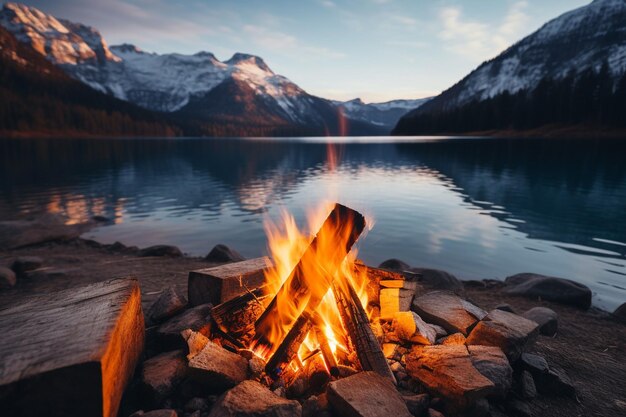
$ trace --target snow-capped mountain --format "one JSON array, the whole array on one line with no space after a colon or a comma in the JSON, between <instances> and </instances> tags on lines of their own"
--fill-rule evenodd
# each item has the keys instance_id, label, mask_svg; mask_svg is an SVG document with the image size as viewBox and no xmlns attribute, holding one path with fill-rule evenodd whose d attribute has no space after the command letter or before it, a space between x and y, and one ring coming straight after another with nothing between
<instances>
[{"instance_id":1,"label":"snow-capped mountain","mask_svg":"<svg viewBox=\"0 0 626 417\"><path fill-rule=\"evenodd\" d=\"M359 98L344 102L338 101L332 101L335 105L342 109L344 115L351 119L375 124L384 128L390 131L396 124L400 118L410 111L419 107L428 101L433 97L410 100L395 100L379 103L365 103Z\"/></svg>"},{"instance_id":2,"label":"snow-capped mountain","mask_svg":"<svg viewBox=\"0 0 626 417\"><path fill-rule=\"evenodd\" d=\"M32 7L14 3L6 3L0 12L0 24L12 33L20 41L29 45L71 76L95 89L151 110L176 113L183 116L192 114L205 120L217 121L218 115L228 122L242 123L252 120L255 125L303 126L314 127L333 133L338 125L338 111L330 101L310 95L287 78L274 73L260 57L238 53L222 62L209 52L200 52L192 55L147 53L133 45L126 44L109 47L99 32L93 28L54 17ZM238 112L238 118L225 112L230 111ZM360 130L367 127L362 124L356 123ZM221 98L220 93L231 95ZM241 103L243 98L250 103Z\"/></svg>"},{"instance_id":3,"label":"snow-capped mountain","mask_svg":"<svg viewBox=\"0 0 626 417\"><path fill-rule=\"evenodd\" d=\"M455 85L415 111L415 114L451 109L475 100L483 100L507 91L512 93L522 90L534 89L543 78L561 79L570 73L580 73L590 68L597 70L607 61L611 72L616 78L626 71L626 0L595 0L588 5L568 12L548 22L535 32L515 44L495 58L484 63Z\"/></svg>"}]
</instances>

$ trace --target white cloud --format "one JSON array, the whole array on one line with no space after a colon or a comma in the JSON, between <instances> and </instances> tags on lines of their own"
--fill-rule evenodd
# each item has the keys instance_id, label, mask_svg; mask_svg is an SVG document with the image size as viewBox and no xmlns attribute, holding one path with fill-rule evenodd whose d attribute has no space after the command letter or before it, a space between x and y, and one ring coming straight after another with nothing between
<instances>
[{"instance_id":1,"label":"white cloud","mask_svg":"<svg viewBox=\"0 0 626 417\"><path fill-rule=\"evenodd\" d=\"M243 28L244 32L249 35L251 41L259 46L272 50L281 50L294 48L297 45L297 41L295 37L281 32L271 30L264 27L253 25L244 25Z\"/></svg>"},{"instance_id":2,"label":"white cloud","mask_svg":"<svg viewBox=\"0 0 626 417\"><path fill-rule=\"evenodd\" d=\"M336 3L332 2L334 1L326 0L320 0L320 4L325 7L328 8L334 8L336 7Z\"/></svg>"},{"instance_id":3,"label":"white cloud","mask_svg":"<svg viewBox=\"0 0 626 417\"><path fill-rule=\"evenodd\" d=\"M528 5L527 0L515 2L510 8L501 24L493 26L479 21L464 19L461 8L455 7L446 7L440 10L440 21L443 28L439 36L445 41L447 49L476 61L480 61L494 56L501 52L522 36L529 18L525 11Z\"/></svg>"}]
</instances>

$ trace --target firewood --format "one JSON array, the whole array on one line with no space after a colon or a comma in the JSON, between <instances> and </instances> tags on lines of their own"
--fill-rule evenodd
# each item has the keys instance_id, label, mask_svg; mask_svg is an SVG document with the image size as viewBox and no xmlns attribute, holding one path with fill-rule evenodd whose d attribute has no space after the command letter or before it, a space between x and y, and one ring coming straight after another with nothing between
<instances>
[{"instance_id":1,"label":"firewood","mask_svg":"<svg viewBox=\"0 0 626 417\"><path fill-rule=\"evenodd\" d=\"M310 392L318 392L322 390L330 380L330 375L325 363L324 359L320 352L310 358L306 361L304 373L308 384L308 388Z\"/></svg>"},{"instance_id":2,"label":"firewood","mask_svg":"<svg viewBox=\"0 0 626 417\"><path fill-rule=\"evenodd\" d=\"M125 386L132 376L143 349L144 339L144 319L141 307L141 295L138 281L131 279L118 279L60 291L27 296L16 294L12 300L0 307L0 411L3 416L92 416L113 417L117 415L119 405Z\"/></svg>"},{"instance_id":3,"label":"firewood","mask_svg":"<svg viewBox=\"0 0 626 417\"><path fill-rule=\"evenodd\" d=\"M300 318L303 311L313 312L329 289L336 272L357 239L364 229L365 225L365 219L361 214L340 204L336 204L317 234L291 273L266 309L256 322L254 345L263 345L271 351L276 343L281 340L295 321L292 315L279 311L279 307L288 303L292 303ZM336 249L327 253L318 253L318 244L328 245L332 241ZM315 280L315 286L309 285L309 280Z\"/></svg>"},{"instance_id":4,"label":"firewood","mask_svg":"<svg viewBox=\"0 0 626 417\"><path fill-rule=\"evenodd\" d=\"M263 285L265 281L265 272L273 265L267 256L244 261L222 265L215 267L192 271L188 275L188 299L191 306L207 303L211 303L215 305L225 302L237 296L259 287Z\"/></svg>"},{"instance_id":5,"label":"firewood","mask_svg":"<svg viewBox=\"0 0 626 417\"><path fill-rule=\"evenodd\" d=\"M254 290L247 292L228 301L214 307L211 311L211 316L222 332L229 335L234 338L245 339L246 334L254 330L254 324L256 320L262 313L266 306L271 300L271 294L264 294L266 287L261 287Z\"/></svg>"},{"instance_id":6,"label":"firewood","mask_svg":"<svg viewBox=\"0 0 626 417\"><path fill-rule=\"evenodd\" d=\"M266 367L266 372L274 377L279 376L283 370L297 355L299 349L307 334L311 329L313 325L309 314L305 312L297 319L294 325L284 338L283 340L274 353L268 361Z\"/></svg>"},{"instance_id":7,"label":"firewood","mask_svg":"<svg viewBox=\"0 0 626 417\"><path fill-rule=\"evenodd\" d=\"M355 350L361 366L364 371L373 371L392 380L396 384L395 378L382 351L381 347L373 332L368 318L359 298L351 284L344 280L341 284L335 283L332 288L344 327L347 332L353 348Z\"/></svg>"},{"instance_id":8,"label":"firewood","mask_svg":"<svg viewBox=\"0 0 626 417\"><path fill-rule=\"evenodd\" d=\"M333 377L339 376L339 371L337 362L330 346L330 344L324 330L324 324L320 317L317 314L313 316L313 320L316 337L319 344L321 353L327 368L330 373Z\"/></svg>"}]
</instances>

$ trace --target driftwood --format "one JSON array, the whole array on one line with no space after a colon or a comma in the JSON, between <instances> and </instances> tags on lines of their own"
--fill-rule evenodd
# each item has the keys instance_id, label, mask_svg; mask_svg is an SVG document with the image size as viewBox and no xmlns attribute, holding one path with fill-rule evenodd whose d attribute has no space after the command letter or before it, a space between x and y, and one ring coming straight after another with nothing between
<instances>
[{"instance_id":1,"label":"driftwood","mask_svg":"<svg viewBox=\"0 0 626 417\"><path fill-rule=\"evenodd\" d=\"M293 270L267 308L256 322L254 344L263 345L271 351L276 340L281 340L294 322L292 314L283 314L278 307L290 302L301 315L303 311L313 312L329 289L336 271L365 227L365 219L361 214L337 203L319 231ZM317 252L318 245L327 245L332 242L336 249L323 254ZM317 279L315 286L310 286L308 280ZM308 273L315 275L311 277L304 276ZM270 334L273 340L268 339ZM318 257L323 256L323 261Z\"/></svg>"},{"instance_id":2,"label":"driftwood","mask_svg":"<svg viewBox=\"0 0 626 417\"><path fill-rule=\"evenodd\" d=\"M2 416L116 416L124 388L132 375L143 349L144 339L144 320L141 308L141 294L137 280L122 279L97 283L83 287L28 297L15 297L14 302L0 307L0 406Z\"/></svg>"},{"instance_id":3,"label":"driftwood","mask_svg":"<svg viewBox=\"0 0 626 417\"><path fill-rule=\"evenodd\" d=\"M198 270L190 272L188 278L188 299L191 306L209 303L216 305L222 303L256 288L257 288L265 283L265 271L273 265L267 256L244 261L222 265L215 267Z\"/></svg>"},{"instance_id":4,"label":"driftwood","mask_svg":"<svg viewBox=\"0 0 626 417\"><path fill-rule=\"evenodd\" d=\"M396 382L395 378L382 351L381 347L373 332L367 315L356 292L349 282L345 281L340 283L335 283L332 288L337 304L343 324L353 348L355 350L361 366L364 371L373 371Z\"/></svg>"},{"instance_id":5,"label":"driftwood","mask_svg":"<svg viewBox=\"0 0 626 417\"><path fill-rule=\"evenodd\" d=\"M221 304L214 307L211 311L211 316L222 332L235 338L245 340L247 335L253 333L255 321L261 314L271 299L269 294L264 294L265 288L261 287L245 293Z\"/></svg>"}]
</instances>

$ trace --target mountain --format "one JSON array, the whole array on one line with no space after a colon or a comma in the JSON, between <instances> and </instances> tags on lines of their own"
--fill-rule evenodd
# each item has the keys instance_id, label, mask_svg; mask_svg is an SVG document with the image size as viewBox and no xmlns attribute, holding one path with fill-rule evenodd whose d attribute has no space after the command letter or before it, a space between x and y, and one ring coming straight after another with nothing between
<instances>
[{"instance_id":1,"label":"mountain","mask_svg":"<svg viewBox=\"0 0 626 417\"><path fill-rule=\"evenodd\" d=\"M47 60L35 49L17 40L15 36L0 26L0 107L0 136L29 135L71 135L78 136L109 135L132 136L140 135L149 136L172 136L181 134L181 128L162 114L158 114L138 107L132 104L96 91L69 76Z\"/></svg>"},{"instance_id":2,"label":"mountain","mask_svg":"<svg viewBox=\"0 0 626 417\"><path fill-rule=\"evenodd\" d=\"M351 119L374 124L380 126L390 132L400 119L403 116L411 110L415 109L429 101L431 97L419 99L409 100L396 100L380 103L365 103L359 98L344 102L338 101L332 101L336 106L340 108L345 116Z\"/></svg>"},{"instance_id":3,"label":"mountain","mask_svg":"<svg viewBox=\"0 0 626 417\"><path fill-rule=\"evenodd\" d=\"M135 46L127 44L109 47L97 29L51 16L31 7L7 2L0 12L0 25L15 35L18 40L30 46L69 75L94 89L150 110L171 113L179 120L194 126L194 134L209 134L226 131L232 134L256 134L260 132L272 134L304 132L314 134L372 134L387 133L381 127L363 120L349 122L350 132L340 132L343 123L338 110L332 102L309 94L285 77L274 73L260 57L239 53L222 62L209 52L200 52L192 55L147 53Z\"/></svg>"},{"instance_id":4,"label":"mountain","mask_svg":"<svg viewBox=\"0 0 626 417\"><path fill-rule=\"evenodd\" d=\"M529 93L537 89L542 82L563 80L569 77L576 80L589 71L599 72L605 62L610 77L616 85L626 68L626 0L595 0L588 5L566 13L548 22L535 32L515 44L493 59L484 63L452 87L422 106L412 111L403 118L396 129L396 133L406 133L411 131L410 121L422 115L433 115L452 111L470 103L476 103L508 94L513 95L519 92Z\"/></svg>"}]
</instances>

